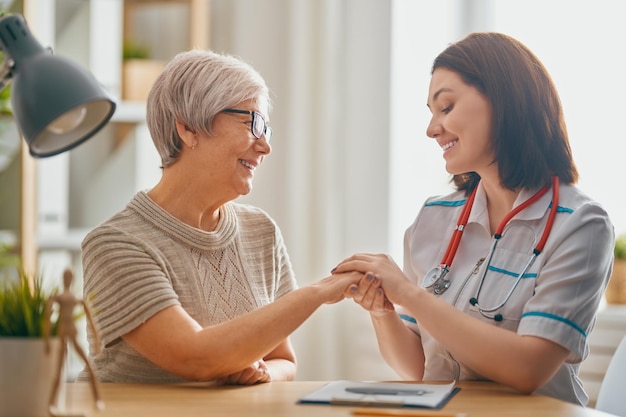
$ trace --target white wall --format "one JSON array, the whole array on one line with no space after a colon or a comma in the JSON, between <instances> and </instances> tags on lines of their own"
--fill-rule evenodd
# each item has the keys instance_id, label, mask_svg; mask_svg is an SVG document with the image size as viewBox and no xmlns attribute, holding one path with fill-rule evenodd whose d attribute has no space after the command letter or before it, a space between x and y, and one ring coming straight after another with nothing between
<instances>
[{"instance_id":1,"label":"white wall","mask_svg":"<svg viewBox=\"0 0 626 417\"><path fill-rule=\"evenodd\" d=\"M626 232L626 213L623 209L626 200L623 191L622 171L626 152L626 134L623 128L626 91L626 56L624 44L626 40L626 26L623 21L626 14L626 2L619 0L553 0L549 1L527 0L523 2L496 2L496 30L504 31L526 43L538 56L548 68L559 91L563 105L575 161L580 171L579 187L604 205L612 219L618 234Z\"/></svg>"}]
</instances>

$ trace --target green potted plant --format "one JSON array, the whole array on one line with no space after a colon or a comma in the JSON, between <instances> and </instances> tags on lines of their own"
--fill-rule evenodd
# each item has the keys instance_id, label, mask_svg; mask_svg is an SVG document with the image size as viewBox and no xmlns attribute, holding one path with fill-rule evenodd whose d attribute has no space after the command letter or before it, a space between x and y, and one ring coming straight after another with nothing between
<instances>
[{"instance_id":1,"label":"green potted plant","mask_svg":"<svg viewBox=\"0 0 626 417\"><path fill-rule=\"evenodd\" d=\"M0 172L2 172L18 152L21 141L13 115L11 101L11 85L9 84L0 90ZM0 63L4 62L4 54L0 51ZM0 16L4 13L0 8Z\"/></svg>"},{"instance_id":2,"label":"green potted plant","mask_svg":"<svg viewBox=\"0 0 626 417\"><path fill-rule=\"evenodd\" d=\"M136 101L145 101L154 82L163 69L165 64L164 62L158 60L150 59L151 54L149 49L146 45L130 40L126 40L123 45L122 94L123 100Z\"/></svg>"},{"instance_id":3,"label":"green potted plant","mask_svg":"<svg viewBox=\"0 0 626 417\"><path fill-rule=\"evenodd\" d=\"M9 279L4 279L0 288L0 338L12 337L17 338L44 338L45 307L50 295L42 289L39 279L32 282L30 278L21 271L17 279L13 278Z\"/></svg>"},{"instance_id":4,"label":"green potted plant","mask_svg":"<svg viewBox=\"0 0 626 417\"><path fill-rule=\"evenodd\" d=\"M4 89L0 91L0 115L6 115L13 116L12 110L11 103L11 85L4 87ZM3 59L2 53L0 53L0 61L4 60Z\"/></svg>"},{"instance_id":5,"label":"green potted plant","mask_svg":"<svg viewBox=\"0 0 626 417\"><path fill-rule=\"evenodd\" d=\"M614 260L613 271L605 293L606 299L609 304L626 304L626 234L622 234L616 238L614 249Z\"/></svg>"},{"instance_id":6,"label":"green potted plant","mask_svg":"<svg viewBox=\"0 0 626 417\"><path fill-rule=\"evenodd\" d=\"M123 43L123 61L134 59L149 59L150 55L150 49L145 45L134 42L128 40Z\"/></svg>"},{"instance_id":7,"label":"green potted plant","mask_svg":"<svg viewBox=\"0 0 626 417\"><path fill-rule=\"evenodd\" d=\"M57 353L60 349L60 342L56 336L56 322L52 322L52 337L49 341L50 351L46 352L46 345L44 325L47 303L52 293L44 290L39 279L32 279L13 265L19 260L8 252L6 247L0 247L0 254L0 417L19 416L49 416L48 406L52 389L53 379L57 371Z\"/></svg>"}]
</instances>

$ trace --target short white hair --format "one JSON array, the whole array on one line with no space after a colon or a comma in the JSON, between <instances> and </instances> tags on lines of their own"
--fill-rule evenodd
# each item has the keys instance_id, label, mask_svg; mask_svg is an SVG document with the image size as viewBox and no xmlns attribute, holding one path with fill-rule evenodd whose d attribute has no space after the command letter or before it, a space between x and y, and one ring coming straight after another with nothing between
<instances>
[{"instance_id":1,"label":"short white hair","mask_svg":"<svg viewBox=\"0 0 626 417\"><path fill-rule=\"evenodd\" d=\"M244 101L263 98L267 100L269 112L271 105L268 88L264 80L254 68L239 58L229 55L219 54L212 51L195 49L177 54L166 66L155 82L149 94L147 102L147 125L156 148L161 158L162 167L167 167L176 161L182 149L182 144L177 132L175 122L179 121L192 131L200 133L213 134L211 126L215 116L224 109L233 107Z\"/></svg>"}]
</instances>

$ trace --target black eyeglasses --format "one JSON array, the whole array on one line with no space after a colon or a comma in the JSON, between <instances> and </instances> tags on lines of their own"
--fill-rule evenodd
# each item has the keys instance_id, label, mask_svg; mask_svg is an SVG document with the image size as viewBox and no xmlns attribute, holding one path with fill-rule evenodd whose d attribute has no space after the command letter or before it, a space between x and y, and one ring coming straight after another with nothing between
<instances>
[{"instance_id":1,"label":"black eyeglasses","mask_svg":"<svg viewBox=\"0 0 626 417\"><path fill-rule=\"evenodd\" d=\"M248 114L252 116L252 119L250 128L253 135L259 140L264 134L267 142L269 143L271 139L272 133L271 127L267 125L265 120L261 114L255 111L244 110L234 109L224 109L223 112L231 113L244 114Z\"/></svg>"}]
</instances>

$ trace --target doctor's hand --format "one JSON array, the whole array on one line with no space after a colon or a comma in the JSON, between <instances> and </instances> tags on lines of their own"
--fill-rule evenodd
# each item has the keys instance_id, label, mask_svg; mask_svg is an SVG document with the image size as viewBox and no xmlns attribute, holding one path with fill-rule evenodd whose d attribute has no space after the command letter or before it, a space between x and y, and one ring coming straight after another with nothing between
<instances>
[{"instance_id":1,"label":"doctor's hand","mask_svg":"<svg viewBox=\"0 0 626 417\"><path fill-rule=\"evenodd\" d=\"M258 360L250 366L242 370L229 375L225 377L219 378L216 381L218 385L252 385L260 383L271 382L271 377L267 366L263 360Z\"/></svg>"},{"instance_id":2,"label":"doctor's hand","mask_svg":"<svg viewBox=\"0 0 626 417\"><path fill-rule=\"evenodd\" d=\"M354 284L349 287L344 294L347 298L351 298L358 304L366 310L369 311L372 316L382 316L390 312L394 312L395 310L394 306L387 298L381 286L381 280L372 273L367 273L362 278L358 284Z\"/></svg>"},{"instance_id":3,"label":"doctor's hand","mask_svg":"<svg viewBox=\"0 0 626 417\"><path fill-rule=\"evenodd\" d=\"M394 303L398 303L399 298L402 296L408 285L413 285L398 266L389 255L383 254L356 254L339 263L331 272L332 274L343 273L350 271L357 271L365 274L371 273L380 280L380 286L389 300Z\"/></svg>"}]
</instances>

